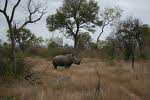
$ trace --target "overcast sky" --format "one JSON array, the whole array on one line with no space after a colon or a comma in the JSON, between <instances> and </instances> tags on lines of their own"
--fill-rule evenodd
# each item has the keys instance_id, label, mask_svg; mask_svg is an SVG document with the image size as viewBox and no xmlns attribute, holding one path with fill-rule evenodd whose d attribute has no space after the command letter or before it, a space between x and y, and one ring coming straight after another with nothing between
<instances>
[{"instance_id":1,"label":"overcast sky","mask_svg":"<svg viewBox=\"0 0 150 100\"><path fill-rule=\"evenodd\" d=\"M150 8L149 3L150 5L150 0L96 0L98 1L101 8L110 7L118 6L125 12L121 15L124 17L129 16L133 16L138 18L145 24L150 24ZM60 7L62 5L62 1L64 0L48 0L47 7L48 5L47 13L43 18L43 19L35 24L28 25L27 27L34 33L36 33L37 36L41 36L45 39L47 39L51 37L51 33L48 30L46 26L46 19L48 15L55 13L56 9ZM0 17L0 39L5 40L6 40L5 35L6 35L5 33L7 29L7 25L3 16L1 14ZM19 9L16 14L17 14L16 19L19 19L21 22L21 20L23 17L24 11L23 13L22 9ZM107 36L108 36L110 30L111 29L107 28L101 38L103 39ZM72 44L73 43L69 41L71 40L65 40L65 43L69 43L68 42ZM98 34L96 34L91 37L96 38ZM58 32L53 33L56 34L60 36L62 36L62 34L57 34ZM18 8L22 8L21 6ZM10 0L13 1L15 0Z\"/></svg>"}]
</instances>

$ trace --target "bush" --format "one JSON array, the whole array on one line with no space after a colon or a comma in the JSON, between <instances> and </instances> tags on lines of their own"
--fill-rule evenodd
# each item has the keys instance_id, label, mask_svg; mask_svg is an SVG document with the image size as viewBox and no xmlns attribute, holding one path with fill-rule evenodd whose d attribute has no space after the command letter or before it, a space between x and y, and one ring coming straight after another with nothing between
<instances>
[{"instance_id":1,"label":"bush","mask_svg":"<svg viewBox=\"0 0 150 100\"><path fill-rule=\"evenodd\" d=\"M26 56L38 56L46 58L49 57L48 53L48 49L46 48L32 48L26 52Z\"/></svg>"},{"instance_id":2,"label":"bush","mask_svg":"<svg viewBox=\"0 0 150 100\"><path fill-rule=\"evenodd\" d=\"M3 80L8 80L19 79L23 79L25 74L29 69L29 66L28 69L26 65L25 67L24 59L24 55L20 53L17 53L16 62L17 65L16 68L13 68L12 66L12 62L8 53L10 53L6 50L4 49L6 48L1 48L0 53L1 53L0 56L1 56L0 59L0 78Z\"/></svg>"},{"instance_id":3,"label":"bush","mask_svg":"<svg viewBox=\"0 0 150 100\"><path fill-rule=\"evenodd\" d=\"M26 52L25 52L21 55L27 56L37 56L45 58L51 58L57 55L71 53L72 51L72 50L67 48L63 48L50 46L47 48L32 48ZM20 55L22 54L18 54Z\"/></svg>"},{"instance_id":4,"label":"bush","mask_svg":"<svg viewBox=\"0 0 150 100\"><path fill-rule=\"evenodd\" d=\"M99 46L95 43L90 43L91 50L92 49L97 49L98 47Z\"/></svg>"},{"instance_id":5,"label":"bush","mask_svg":"<svg viewBox=\"0 0 150 100\"><path fill-rule=\"evenodd\" d=\"M147 60L148 59L150 59L150 52L148 51L146 51L140 55L139 58Z\"/></svg>"},{"instance_id":6,"label":"bush","mask_svg":"<svg viewBox=\"0 0 150 100\"><path fill-rule=\"evenodd\" d=\"M53 57L57 55L61 55L69 53L73 52L72 51L68 49L60 48L48 48L48 53L49 57Z\"/></svg>"},{"instance_id":7,"label":"bush","mask_svg":"<svg viewBox=\"0 0 150 100\"><path fill-rule=\"evenodd\" d=\"M12 63L10 61L6 63L6 61L4 66L1 66L0 75L1 73L1 78L4 80L21 79L23 79L25 74L27 71L27 69L24 63L24 59L18 58L17 59L17 64L16 68L14 68L12 67Z\"/></svg>"},{"instance_id":8,"label":"bush","mask_svg":"<svg viewBox=\"0 0 150 100\"><path fill-rule=\"evenodd\" d=\"M56 48L60 46L56 43L57 42L52 41L48 44L48 48Z\"/></svg>"}]
</instances>

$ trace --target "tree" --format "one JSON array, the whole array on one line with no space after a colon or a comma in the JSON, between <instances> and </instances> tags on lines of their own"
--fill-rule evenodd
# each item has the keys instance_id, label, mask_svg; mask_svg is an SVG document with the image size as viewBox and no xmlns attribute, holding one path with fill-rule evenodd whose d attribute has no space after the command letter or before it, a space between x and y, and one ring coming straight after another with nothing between
<instances>
[{"instance_id":1,"label":"tree","mask_svg":"<svg viewBox=\"0 0 150 100\"><path fill-rule=\"evenodd\" d=\"M87 32L83 33L78 35L78 47L81 48L89 48L90 46L91 41L91 37L89 33Z\"/></svg>"},{"instance_id":2,"label":"tree","mask_svg":"<svg viewBox=\"0 0 150 100\"><path fill-rule=\"evenodd\" d=\"M117 31L115 35L116 35L116 37L120 43L120 44L124 49L124 53L128 60L131 56L132 62L132 67L134 70L134 66L135 56L136 50L137 48L142 49L143 45L142 47L143 43L143 34L141 30L141 27L142 25L138 19L135 19L131 17L130 17L126 20L122 21L118 24Z\"/></svg>"},{"instance_id":3,"label":"tree","mask_svg":"<svg viewBox=\"0 0 150 100\"><path fill-rule=\"evenodd\" d=\"M142 38L143 36L143 40L140 50L140 54L139 52L140 56L140 57L145 58L150 58L150 52L149 54L150 48L150 44L149 46L150 40L150 26L145 24L140 27L142 29L140 29L142 34L143 34Z\"/></svg>"},{"instance_id":4,"label":"tree","mask_svg":"<svg viewBox=\"0 0 150 100\"><path fill-rule=\"evenodd\" d=\"M44 42L43 41L42 37L37 37L28 29L24 28L20 30L19 33L14 34L14 37L16 42L19 46L19 47L23 52L28 48L33 47L37 47L41 44L40 43ZM10 31L8 31L8 37L10 41Z\"/></svg>"},{"instance_id":5,"label":"tree","mask_svg":"<svg viewBox=\"0 0 150 100\"><path fill-rule=\"evenodd\" d=\"M149 46L150 40L150 26L146 24L145 24L141 26L141 30L143 34L144 44L144 46Z\"/></svg>"},{"instance_id":6,"label":"tree","mask_svg":"<svg viewBox=\"0 0 150 100\"><path fill-rule=\"evenodd\" d=\"M52 38L51 38L49 42L52 43L54 43L55 46L57 43L57 47L62 47L63 45L63 38L59 37L54 37Z\"/></svg>"},{"instance_id":7,"label":"tree","mask_svg":"<svg viewBox=\"0 0 150 100\"><path fill-rule=\"evenodd\" d=\"M85 30L86 30L85 28L92 28L94 22L97 18L98 10L99 8L97 2L93 0L64 0L63 2L63 6L59 8L55 14L48 16L47 20L47 24L49 31L53 31L57 29L64 29L64 30L68 37L69 36L73 37L74 43L74 48L77 48L78 38L79 32L80 34L84 27L84 31Z\"/></svg>"},{"instance_id":8,"label":"tree","mask_svg":"<svg viewBox=\"0 0 150 100\"><path fill-rule=\"evenodd\" d=\"M111 24L117 19L121 17L121 10L117 8L106 8L100 15L100 16L102 19L101 20L103 21L99 21L98 27L99 26L101 28L101 32L99 34L97 38L97 42L96 40L97 46L99 41L99 40L104 31L105 27L109 26Z\"/></svg>"},{"instance_id":9,"label":"tree","mask_svg":"<svg viewBox=\"0 0 150 100\"><path fill-rule=\"evenodd\" d=\"M16 44L18 44L21 50L24 51L27 46L27 44L33 37L33 35L30 31L30 30L24 28L20 30L19 33L14 33L14 37ZM10 32L8 29L8 35L7 35L9 39L9 42L11 40L10 36ZM14 31L15 31L14 27L13 30Z\"/></svg>"},{"instance_id":10,"label":"tree","mask_svg":"<svg viewBox=\"0 0 150 100\"><path fill-rule=\"evenodd\" d=\"M41 46L44 41L42 37L36 37L34 34L30 42L30 46L28 47L32 47L36 48L41 47Z\"/></svg>"},{"instance_id":11,"label":"tree","mask_svg":"<svg viewBox=\"0 0 150 100\"><path fill-rule=\"evenodd\" d=\"M3 0L5 1L0 1L0 3L4 3L1 5L4 5L3 9L1 6L0 11L0 12L3 16L4 14L4 17L6 20L10 33L11 44L11 48L12 60L14 69L16 70L16 56L15 49L16 47L15 34L18 34L20 30L24 28L27 24L34 23L38 21L42 18L45 13L45 8L41 7L43 6L39 4L36 4L32 1L34 0L28 0L27 7L28 14L27 14L28 16L24 22L23 23L23 24L18 27L16 26L18 25L14 24L15 20L14 21L15 13L18 7L21 3L22 0L16 0L16 1L14 5L11 5L12 9L11 11L8 11L9 6L10 7L9 5L11 1L9 0ZM36 15L36 19L35 17Z\"/></svg>"}]
</instances>

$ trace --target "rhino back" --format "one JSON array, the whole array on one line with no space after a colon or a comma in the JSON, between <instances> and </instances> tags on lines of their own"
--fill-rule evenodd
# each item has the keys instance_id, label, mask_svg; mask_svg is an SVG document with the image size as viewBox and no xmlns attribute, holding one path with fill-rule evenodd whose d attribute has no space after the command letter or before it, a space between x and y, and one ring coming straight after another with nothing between
<instances>
[{"instance_id":1,"label":"rhino back","mask_svg":"<svg viewBox=\"0 0 150 100\"><path fill-rule=\"evenodd\" d=\"M54 57L53 62L53 63L58 66L63 66L68 65L68 66L72 64L73 62L73 61L70 57L62 55L61 55Z\"/></svg>"}]
</instances>

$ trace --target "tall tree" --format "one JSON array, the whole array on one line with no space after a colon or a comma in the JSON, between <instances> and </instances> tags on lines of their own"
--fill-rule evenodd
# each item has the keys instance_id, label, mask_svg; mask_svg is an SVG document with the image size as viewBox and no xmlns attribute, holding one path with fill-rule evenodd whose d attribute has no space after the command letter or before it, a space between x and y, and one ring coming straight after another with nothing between
<instances>
[{"instance_id":1,"label":"tall tree","mask_svg":"<svg viewBox=\"0 0 150 100\"><path fill-rule=\"evenodd\" d=\"M57 29L64 29L65 33L67 33L67 35L73 37L74 43L74 48L77 48L78 38L79 33L82 33L83 27L85 31L87 27L88 28L92 28L93 25L92 24L97 18L98 10L99 8L97 2L94 0L64 0L63 2L63 6L59 8L55 14L51 15L47 18L47 24L49 31L53 31Z\"/></svg>"},{"instance_id":2,"label":"tall tree","mask_svg":"<svg viewBox=\"0 0 150 100\"><path fill-rule=\"evenodd\" d=\"M150 40L150 26L146 24L145 24L141 26L141 30L144 36L143 35L144 42L144 46L147 47L149 46Z\"/></svg>"},{"instance_id":3,"label":"tall tree","mask_svg":"<svg viewBox=\"0 0 150 100\"><path fill-rule=\"evenodd\" d=\"M24 0L15 0L14 2L15 4L13 5L9 3L13 1L7 0L3 0L5 1L0 1L1 4L5 6L4 7L0 7L0 12L3 16L4 14L4 17L6 20L10 33L11 44L11 48L12 60L14 69L16 70L16 59L15 46L16 48L15 44L16 46L15 35L13 35L19 33L20 30L24 28L27 24L34 23L38 21L42 18L45 13L45 8L41 7L43 6L39 4L37 4L34 2L32 1L34 0L28 0L27 7L28 14L26 15L28 15L26 19L23 23L23 24L18 27L17 28L16 23L14 26L15 18L14 20L15 16L15 13L18 8L18 6L22 3L20 2ZM11 8L12 8L12 10L8 9Z\"/></svg>"},{"instance_id":4,"label":"tall tree","mask_svg":"<svg viewBox=\"0 0 150 100\"><path fill-rule=\"evenodd\" d=\"M139 55L140 57L149 58L150 56L149 52L150 50L150 44L149 46L150 40L150 26L146 24L145 24L141 26L140 25L140 30L142 34L142 43L141 41L139 52L140 50Z\"/></svg>"},{"instance_id":5,"label":"tall tree","mask_svg":"<svg viewBox=\"0 0 150 100\"><path fill-rule=\"evenodd\" d=\"M143 34L141 30L141 27L142 25L138 19L135 19L131 17L127 18L129 19L120 22L118 26L116 36L120 43L120 45L122 45L124 49L125 53L128 58L131 57L132 61L132 67L134 70L134 66L135 56L136 48L137 48L141 49L143 44Z\"/></svg>"}]
</instances>

